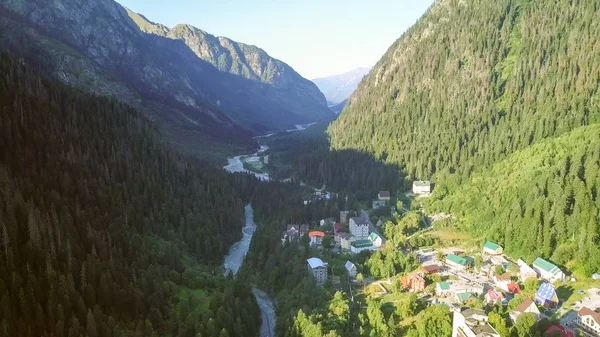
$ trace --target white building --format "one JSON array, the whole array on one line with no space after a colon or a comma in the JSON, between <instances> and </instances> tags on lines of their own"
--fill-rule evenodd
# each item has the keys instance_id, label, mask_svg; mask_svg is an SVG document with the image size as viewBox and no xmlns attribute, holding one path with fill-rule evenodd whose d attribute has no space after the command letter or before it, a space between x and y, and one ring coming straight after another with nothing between
<instances>
[{"instance_id":1,"label":"white building","mask_svg":"<svg viewBox=\"0 0 600 337\"><path fill-rule=\"evenodd\" d=\"M383 242L382 238L377 234L377 233L373 232L369 234L368 239L370 241L373 243L373 248L379 248L382 246Z\"/></svg>"},{"instance_id":2,"label":"white building","mask_svg":"<svg viewBox=\"0 0 600 337\"><path fill-rule=\"evenodd\" d=\"M491 255L499 255L503 253L503 248L499 245L496 243L489 241L488 241L484 244L483 251L485 253Z\"/></svg>"},{"instance_id":3,"label":"white building","mask_svg":"<svg viewBox=\"0 0 600 337\"><path fill-rule=\"evenodd\" d=\"M517 264L520 268L519 277L522 282L524 282L528 279L534 278L535 280L537 277L537 272L521 259L517 260Z\"/></svg>"},{"instance_id":4,"label":"white building","mask_svg":"<svg viewBox=\"0 0 600 337\"><path fill-rule=\"evenodd\" d=\"M454 311L453 317L452 337L501 337L499 333L488 323L488 318L484 311L479 309L463 309L459 312Z\"/></svg>"},{"instance_id":5,"label":"white building","mask_svg":"<svg viewBox=\"0 0 600 337\"><path fill-rule=\"evenodd\" d=\"M538 257L533 263L533 269L539 274L542 279L546 280L551 283L558 281L563 281L565 278L565 276L561 269L560 269L555 265L543 259Z\"/></svg>"},{"instance_id":6,"label":"white building","mask_svg":"<svg viewBox=\"0 0 600 337\"><path fill-rule=\"evenodd\" d=\"M327 273L328 264L322 261L321 259L313 257L308 259L307 260L308 269L315 279L318 285L321 285L327 281L328 277L328 271Z\"/></svg>"},{"instance_id":7,"label":"white building","mask_svg":"<svg viewBox=\"0 0 600 337\"><path fill-rule=\"evenodd\" d=\"M369 233L370 220L366 218L360 217L354 217L350 219L349 224L350 234L356 238L356 240L364 240L368 239Z\"/></svg>"},{"instance_id":8,"label":"white building","mask_svg":"<svg viewBox=\"0 0 600 337\"><path fill-rule=\"evenodd\" d=\"M357 269L355 265L352 262L348 261L345 264L345 268L350 278L355 278L357 274Z\"/></svg>"},{"instance_id":9,"label":"white building","mask_svg":"<svg viewBox=\"0 0 600 337\"><path fill-rule=\"evenodd\" d=\"M594 336L600 336L600 314L586 307L582 307L578 313L577 320L577 324L588 334Z\"/></svg>"},{"instance_id":10,"label":"white building","mask_svg":"<svg viewBox=\"0 0 600 337\"><path fill-rule=\"evenodd\" d=\"M412 191L414 195L430 195L431 193L431 183L428 181L413 181Z\"/></svg>"}]
</instances>

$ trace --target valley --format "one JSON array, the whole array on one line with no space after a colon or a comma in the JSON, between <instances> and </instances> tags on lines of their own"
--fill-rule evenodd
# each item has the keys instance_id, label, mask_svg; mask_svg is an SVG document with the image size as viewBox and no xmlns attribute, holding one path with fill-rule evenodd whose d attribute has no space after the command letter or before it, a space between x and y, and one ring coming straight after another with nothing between
<instances>
[{"instance_id":1,"label":"valley","mask_svg":"<svg viewBox=\"0 0 600 337\"><path fill-rule=\"evenodd\" d=\"M600 5L594 1L444 0L428 2L419 13L405 0L383 4L347 3L342 14L338 4L309 2L205 4L183 0L151 4L137 0L5 0L0 4L0 337L465 337L600 337L600 37ZM415 23L400 34L396 29L406 22ZM151 11L147 17L129 6Z\"/></svg>"}]
</instances>

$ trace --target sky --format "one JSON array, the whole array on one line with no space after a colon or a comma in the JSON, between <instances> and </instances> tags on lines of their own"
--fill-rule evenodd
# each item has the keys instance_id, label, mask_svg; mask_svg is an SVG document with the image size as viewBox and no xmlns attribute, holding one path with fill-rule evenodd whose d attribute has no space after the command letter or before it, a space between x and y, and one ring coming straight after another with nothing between
<instances>
[{"instance_id":1,"label":"sky","mask_svg":"<svg viewBox=\"0 0 600 337\"><path fill-rule=\"evenodd\" d=\"M236 41L260 47L270 55L287 63L303 76L310 79L343 73L361 67L374 65L396 39L419 19L432 4L434 0L168 0L116 0L121 4L145 16L150 20L171 27L181 23L190 24L216 36L224 36Z\"/></svg>"}]
</instances>

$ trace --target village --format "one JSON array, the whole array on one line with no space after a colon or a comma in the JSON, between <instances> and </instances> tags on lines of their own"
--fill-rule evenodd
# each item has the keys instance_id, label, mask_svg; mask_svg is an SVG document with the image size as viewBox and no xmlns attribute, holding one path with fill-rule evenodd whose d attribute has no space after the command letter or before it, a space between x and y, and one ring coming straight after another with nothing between
<instances>
[{"instance_id":1,"label":"village","mask_svg":"<svg viewBox=\"0 0 600 337\"><path fill-rule=\"evenodd\" d=\"M405 294L413 294L428 305L445 304L453 313L452 336L502 336L489 323L484 307L501 306L509 310L510 321L514 324L522 314L531 313L537 321L546 319L555 323L546 328L546 336L600 336L600 295L599 287L578 281L552 262L540 257L529 263L519 258L515 260L505 254L502 246L487 239L479 248L441 247L436 246L413 248L407 240L403 246L393 247L403 254L412 254L420 265L414 270L378 279L364 274L363 264L366 256L386 248L387 241L381 231L382 218L374 225L367 211L340 211L339 219L332 218L322 219L318 228L311 229L308 224L290 224L282 234L282 244L307 240L313 256L306 261L307 269L319 286L326 285L336 287L350 294L353 300L360 293L395 302L402 301ZM414 181L411 193L416 199L430 196L431 184L426 181ZM372 204L371 212L389 204L391 199L390 191L380 191ZM346 280L347 288L341 287L341 278ZM593 280L600 279L600 275L594 273ZM403 209L392 208L396 213Z\"/></svg>"}]
</instances>

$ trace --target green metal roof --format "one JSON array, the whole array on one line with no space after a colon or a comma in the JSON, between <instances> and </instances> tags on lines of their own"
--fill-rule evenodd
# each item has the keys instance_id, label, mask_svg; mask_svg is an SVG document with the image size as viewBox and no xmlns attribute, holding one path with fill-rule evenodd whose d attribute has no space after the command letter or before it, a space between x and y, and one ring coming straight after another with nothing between
<instances>
[{"instance_id":1,"label":"green metal roof","mask_svg":"<svg viewBox=\"0 0 600 337\"><path fill-rule=\"evenodd\" d=\"M462 265L466 265L467 261L468 260L464 258L453 254L448 254L446 258L447 261L449 261Z\"/></svg>"},{"instance_id":2,"label":"green metal roof","mask_svg":"<svg viewBox=\"0 0 600 337\"><path fill-rule=\"evenodd\" d=\"M352 241L351 245L356 248L360 248L371 247L373 246L373 243L369 240L357 240L353 242Z\"/></svg>"},{"instance_id":3,"label":"green metal roof","mask_svg":"<svg viewBox=\"0 0 600 337\"><path fill-rule=\"evenodd\" d=\"M452 285L452 282L440 282L439 285L441 290L449 290L451 285Z\"/></svg>"},{"instance_id":4,"label":"green metal roof","mask_svg":"<svg viewBox=\"0 0 600 337\"><path fill-rule=\"evenodd\" d=\"M374 232L373 232L369 235L368 239L373 242L374 241L378 239L379 237L380 239L379 235Z\"/></svg>"},{"instance_id":5,"label":"green metal roof","mask_svg":"<svg viewBox=\"0 0 600 337\"><path fill-rule=\"evenodd\" d=\"M458 294L459 300L462 302L468 301L474 297L472 293L468 292L464 293L462 293Z\"/></svg>"},{"instance_id":6,"label":"green metal roof","mask_svg":"<svg viewBox=\"0 0 600 337\"><path fill-rule=\"evenodd\" d=\"M496 250L501 247L499 245L493 242L489 241L488 241L484 244L484 248L487 248L495 251Z\"/></svg>"},{"instance_id":7,"label":"green metal roof","mask_svg":"<svg viewBox=\"0 0 600 337\"><path fill-rule=\"evenodd\" d=\"M563 272L555 265L539 257L533 262L534 266L544 270L555 275L556 275Z\"/></svg>"}]
</instances>

